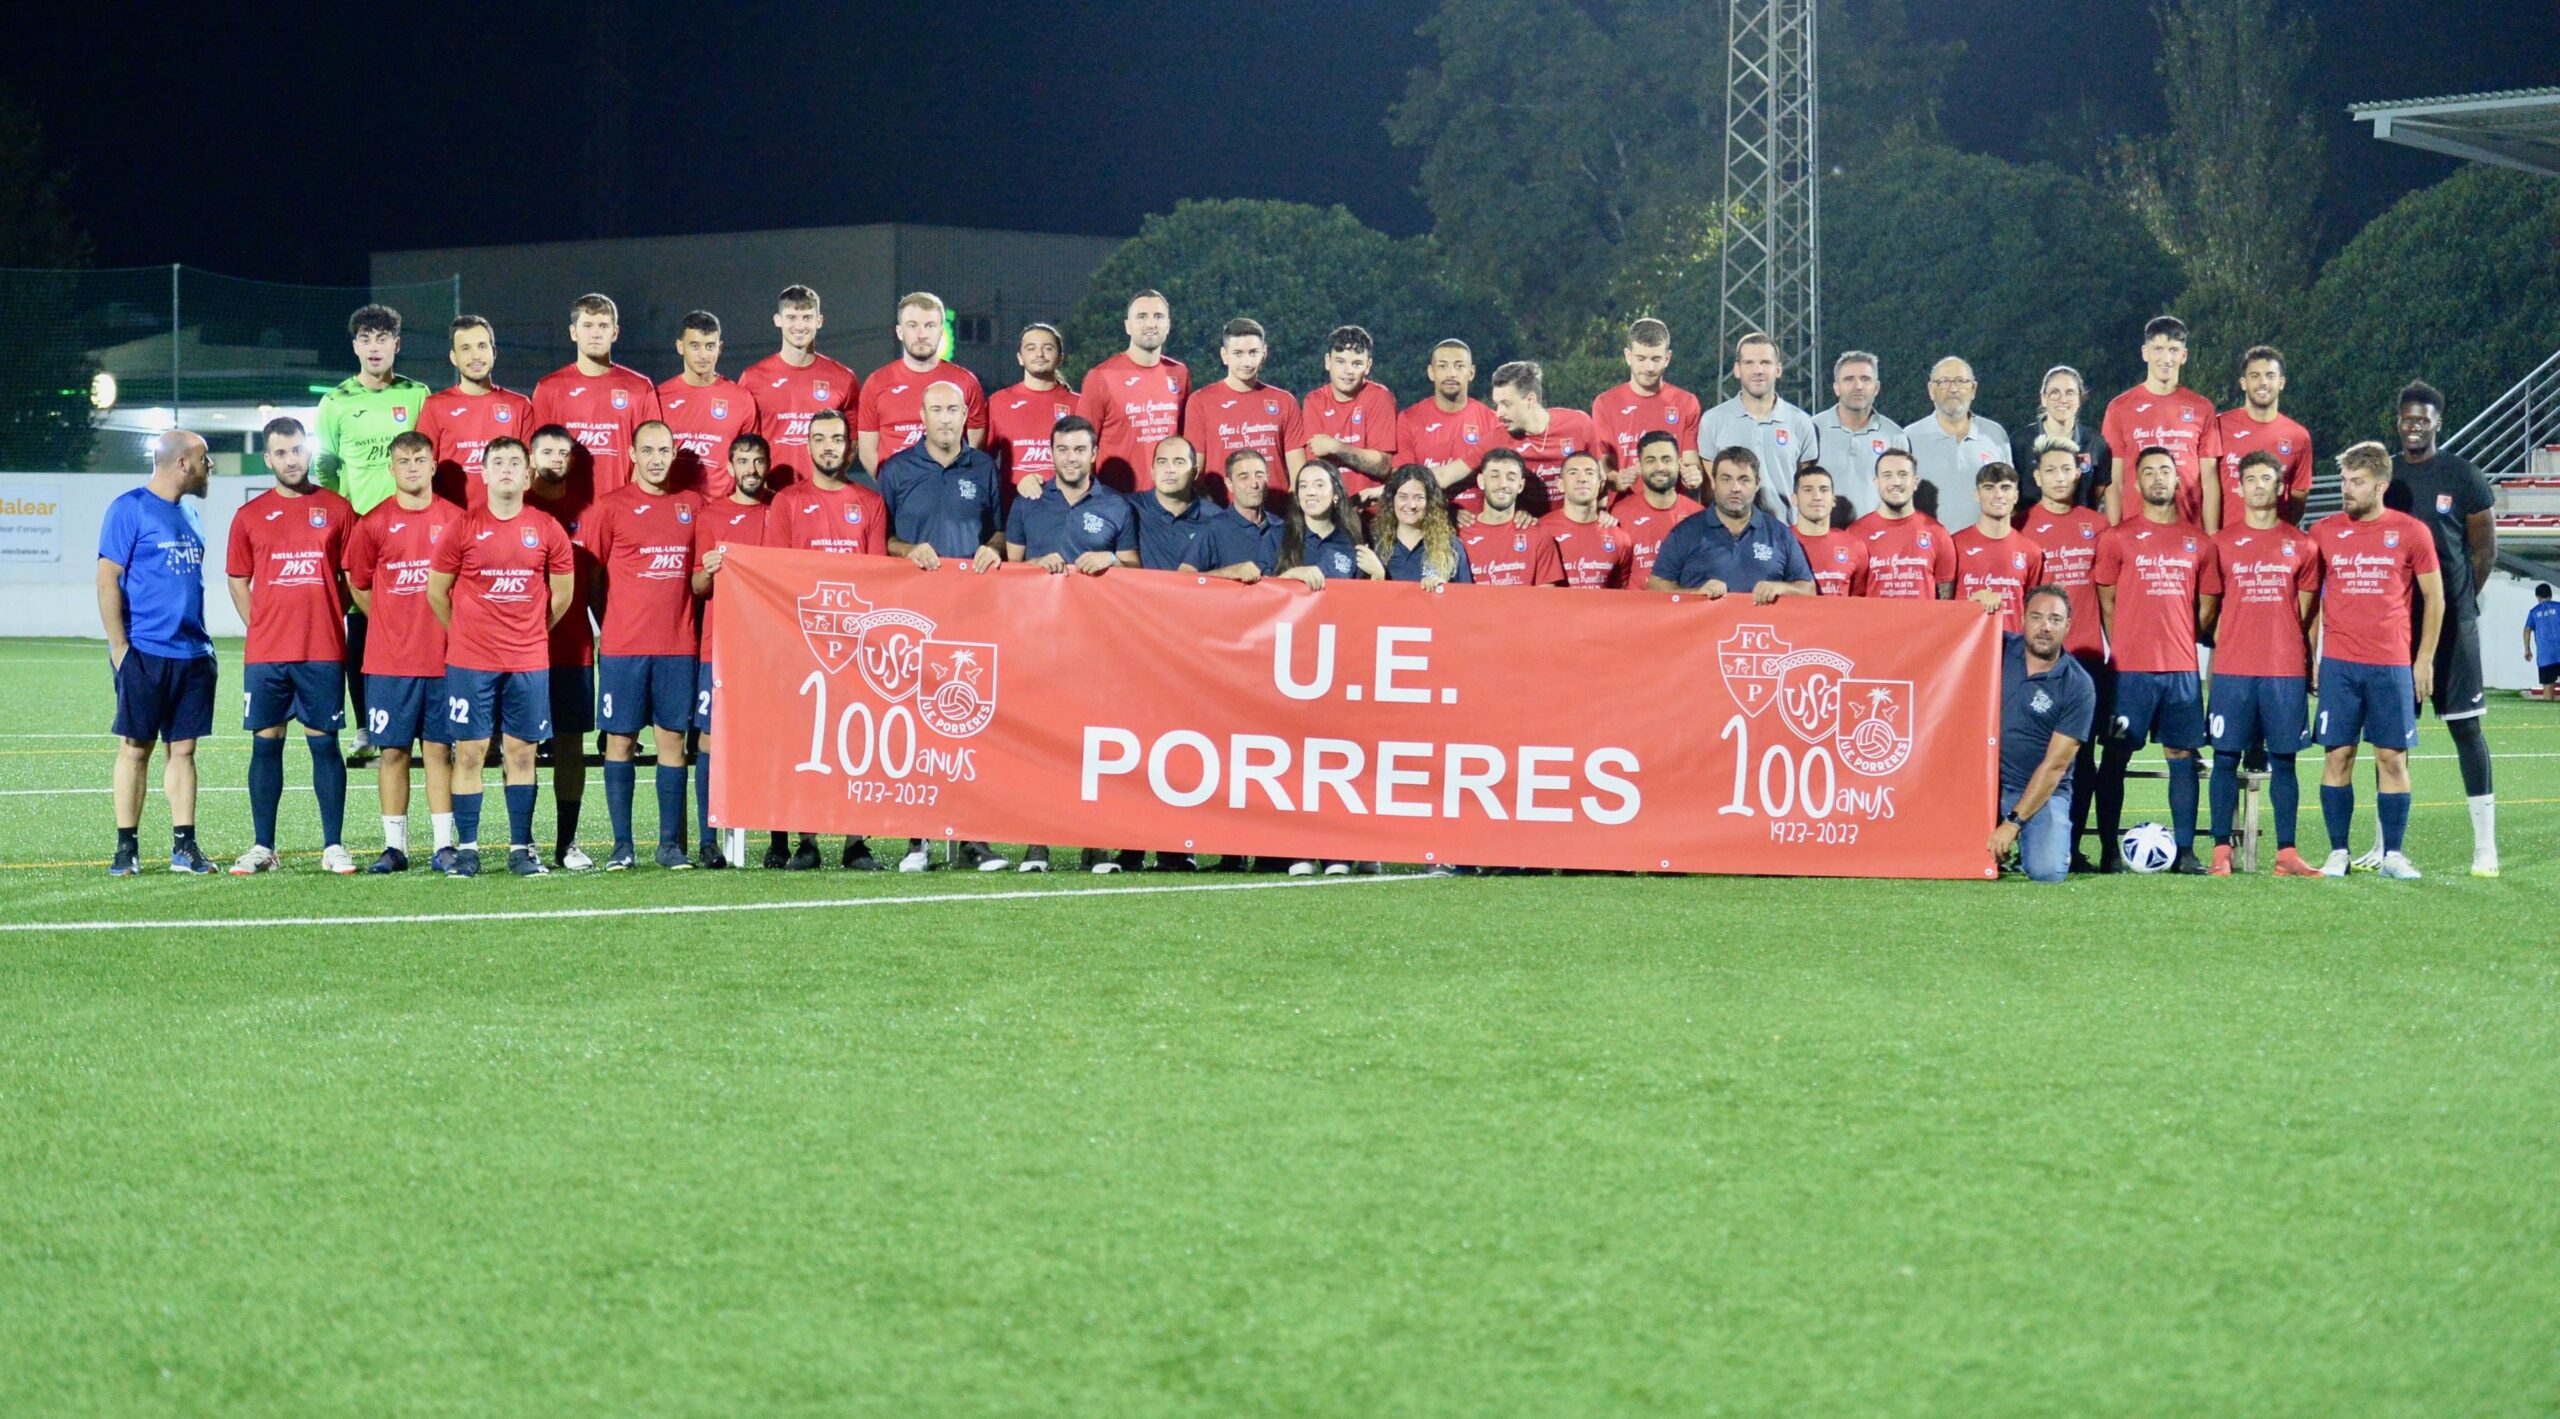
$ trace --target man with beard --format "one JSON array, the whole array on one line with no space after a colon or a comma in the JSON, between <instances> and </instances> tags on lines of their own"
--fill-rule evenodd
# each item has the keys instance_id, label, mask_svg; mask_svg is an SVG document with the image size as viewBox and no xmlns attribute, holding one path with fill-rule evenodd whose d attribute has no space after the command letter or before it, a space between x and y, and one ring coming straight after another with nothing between
<instances>
[{"instance_id":1,"label":"man with beard","mask_svg":"<svg viewBox=\"0 0 2560 1419\"><path fill-rule=\"evenodd\" d=\"M1834 505L1848 507L1851 520L1876 506L1874 475L1876 460L1889 449L1909 447L1904 427L1875 408L1880 388L1880 360L1870 352L1846 351L1835 359L1833 381L1835 405L1813 416L1819 464L1830 471Z\"/></svg>"},{"instance_id":2,"label":"man with beard","mask_svg":"<svg viewBox=\"0 0 2560 1419\"><path fill-rule=\"evenodd\" d=\"M770 447L765 437L743 433L731 442L726 456L733 484L727 497L706 507L695 523L693 592L703 603L692 709L692 726L696 742L693 771L698 840L696 858L700 867L716 870L729 867L710 818L711 729L715 684L713 653L715 616L710 602L717 590L717 575L728 547L763 545L769 508L767 475ZM806 448L805 424L801 447Z\"/></svg>"},{"instance_id":3,"label":"man with beard","mask_svg":"<svg viewBox=\"0 0 2560 1419\"><path fill-rule=\"evenodd\" d=\"M1080 393L1078 412L1096 427L1100 441L1096 477L1105 486L1134 496L1142 477L1152 477L1156 442L1176 434L1191 388L1187 367L1163 352L1170 333L1169 303L1160 291L1141 290L1128 300L1123 318L1128 348L1099 362L1090 370Z\"/></svg>"},{"instance_id":4,"label":"man with beard","mask_svg":"<svg viewBox=\"0 0 2560 1419\"><path fill-rule=\"evenodd\" d=\"M182 499L204 497L211 467L205 440L188 431L172 431L159 437L148 482L119 496L107 509L99 536L95 586L117 694L112 730L120 742L112 787L118 840L108 875L120 877L139 875L138 834L147 771L155 740L167 743L163 785L173 827L170 870L194 876L215 871L198 846L195 831L197 740L209 733L218 666L204 616L203 574L204 544L200 517Z\"/></svg>"},{"instance_id":5,"label":"man with beard","mask_svg":"<svg viewBox=\"0 0 2560 1419\"><path fill-rule=\"evenodd\" d=\"M777 495L767 515L763 545L816 550L841 555L887 555L890 518L881 494L857 479L852 463L853 441L849 423L840 411L824 410L811 417L807 430L808 479ZM817 870L822 861L814 833L800 833L796 846L786 852L783 833L775 832L763 859L766 868L796 871ZM846 837L839 865L848 870L873 871L884 870L862 836Z\"/></svg>"},{"instance_id":6,"label":"man with beard","mask_svg":"<svg viewBox=\"0 0 2560 1419\"><path fill-rule=\"evenodd\" d=\"M1476 478L1483 500L1482 514L1458 534L1469 559L1472 584L1496 586L1564 586L1565 574L1553 534L1534 520L1520 519L1518 504L1528 482L1525 464L1517 450L1501 447L1486 456Z\"/></svg>"},{"instance_id":7,"label":"man with beard","mask_svg":"<svg viewBox=\"0 0 2560 1419\"><path fill-rule=\"evenodd\" d=\"M2039 586L2026 596L2023 633L2004 633L1999 761L2000 818L1987 845L1994 860L2005 860L2014 849L2024 874L2038 883L2057 883L2069 876L2069 827L2074 767L2080 745L2090 737L2096 696L2085 671L2063 648L2073 616L2069 597L2054 586Z\"/></svg>"},{"instance_id":8,"label":"man with beard","mask_svg":"<svg viewBox=\"0 0 2560 1419\"><path fill-rule=\"evenodd\" d=\"M1956 572L1952 538L1935 518L1913 506L1919 476L1913 453L1896 447L1879 456L1874 465L1878 507L1853 523L1850 531L1865 541L1867 561L1867 596L1889 599L1942 599L1952 595Z\"/></svg>"},{"instance_id":9,"label":"man with beard","mask_svg":"<svg viewBox=\"0 0 2560 1419\"><path fill-rule=\"evenodd\" d=\"M1554 538L1567 587L1582 589L1624 589L1630 585L1631 547L1626 534L1600 507L1607 483L1599 452L1580 451L1565 459L1560 474L1561 499L1558 508L1538 524Z\"/></svg>"},{"instance_id":10,"label":"man with beard","mask_svg":"<svg viewBox=\"0 0 2560 1419\"><path fill-rule=\"evenodd\" d=\"M488 441L501 436L523 438L533 426L530 397L494 385L494 328L484 316L462 315L451 324L449 359L457 375L455 385L427 396L415 430L431 439L436 461L435 495L466 510L477 510L487 504L481 462Z\"/></svg>"},{"instance_id":11,"label":"man with beard","mask_svg":"<svg viewBox=\"0 0 2560 1419\"><path fill-rule=\"evenodd\" d=\"M1700 478L1698 441L1702 406L1696 395L1669 382L1666 376L1672 353L1670 333L1665 322L1648 317L1631 323L1623 355L1630 379L1596 398L1590 411L1597 436L1610 452L1613 492L1631 490L1641 441L1657 432L1674 437L1685 478Z\"/></svg>"},{"instance_id":12,"label":"man with beard","mask_svg":"<svg viewBox=\"0 0 2560 1419\"><path fill-rule=\"evenodd\" d=\"M926 390L938 382L949 382L961 390L967 407L965 443L974 448L985 444L989 415L981 387L974 373L941 357L945 304L931 292L917 291L900 299L893 334L899 347L899 355L864 379L856 416L858 462L863 469L876 477L885 460L921 441L925 428L923 406Z\"/></svg>"},{"instance_id":13,"label":"man with beard","mask_svg":"<svg viewBox=\"0 0 2560 1419\"><path fill-rule=\"evenodd\" d=\"M2228 517L2241 507L2240 480L2242 459L2262 451L2279 461L2283 491L2278 514L2285 523L2299 523L2312 484L2316 465L2309 430L2281 411L2281 397L2287 383L2283 353L2271 345L2258 345L2244 353L2241 378L2242 404L2218 415L2218 429L2223 455L2220 461L2223 506Z\"/></svg>"},{"instance_id":14,"label":"man with beard","mask_svg":"<svg viewBox=\"0 0 2560 1419\"><path fill-rule=\"evenodd\" d=\"M1531 478L1522 495L1521 508L1532 516L1544 516L1560 499L1559 474L1564 461L1577 451L1594 451L1600 446L1588 415L1573 409L1550 409L1544 403L1543 369L1535 362L1522 359L1497 368L1492 380L1493 409Z\"/></svg>"},{"instance_id":15,"label":"man with beard","mask_svg":"<svg viewBox=\"0 0 2560 1419\"><path fill-rule=\"evenodd\" d=\"M1683 454L1673 434L1658 429L1639 439L1635 462L1636 486L1617 500L1610 512L1627 532L1631 549L1629 586L1642 586L1649 578L1664 540L1679 523L1703 511L1703 505L1678 490L1685 475Z\"/></svg>"},{"instance_id":16,"label":"man with beard","mask_svg":"<svg viewBox=\"0 0 2560 1419\"><path fill-rule=\"evenodd\" d=\"M1509 437L1491 408L1469 394L1475 371L1470 348L1460 339L1444 339L1433 349L1426 371L1433 393L1402 412L1397 419L1396 443L1402 457L1432 469L1434 478L1449 495L1453 512L1481 508L1481 492L1471 484L1487 455L1498 448L1510 447Z\"/></svg>"},{"instance_id":17,"label":"man with beard","mask_svg":"<svg viewBox=\"0 0 2560 1419\"><path fill-rule=\"evenodd\" d=\"M1054 428L1064 419L1076 416L1079 396L1058 377L1063 350L1062 337L1054 326L1036 322L1023 329L1017 346L1017 361L1024 375L1021 381L994 394L988 402L989 420L986 450L996 458L1002 478L1019 498L1038 498L1053 472L1051 445Z\"/></svg>"},{"instance_id":18,"label":"man with beard","mask_svg":"<svg viewBox=\"0 0 2560 1419\"><path fill-rule=\"evenodd\" d=\"M2121 802L2130 758L2149 740L2158 739L2167 762L2172 829L2178 847L2172 873L2203 876L2208 869L2193 854L2198 795L2198 759L2207 729L2201 694L2199 642L2213 630L2223 583L2213 539L2176 515L2182 479L2172 450L2156 446L2139 450L2131 463L2143 511L2101 536L2093 573L2117 674L2116 700L2101 762L2098 810L2102 871L2120 871Z\"/></svg>"}]
</instances>

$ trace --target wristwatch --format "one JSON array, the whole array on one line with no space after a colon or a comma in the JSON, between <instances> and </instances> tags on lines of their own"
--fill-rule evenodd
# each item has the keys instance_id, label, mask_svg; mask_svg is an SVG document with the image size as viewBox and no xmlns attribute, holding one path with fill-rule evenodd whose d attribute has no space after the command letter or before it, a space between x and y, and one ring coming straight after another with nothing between
<instances>
[{"instance_id":1,"label":"wristwatch","mask_svg":"<svg viewBox=\"0 0 2560 1419\"><path fill-rule=\"evenodd\" d=\"M2014 809L2004 814L2003 821L2011 825L2023 829L2024 821L2018 817Z\"/></svg>"}]
</instances>

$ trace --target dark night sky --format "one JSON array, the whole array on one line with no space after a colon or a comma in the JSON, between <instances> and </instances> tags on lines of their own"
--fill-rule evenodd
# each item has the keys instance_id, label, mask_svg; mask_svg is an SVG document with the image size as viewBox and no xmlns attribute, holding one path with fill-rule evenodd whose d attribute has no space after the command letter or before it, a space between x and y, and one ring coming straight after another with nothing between
<instances>
[{"instance_id":1,"label":"dark night sky","mask_svg":"<svg viewBox=\"0 0 2560 1419\"><path fill-rule=\"evenodd\" d=\"M586 5L261 7L248 27L231 7L59 7L0 54L0 81L41 120L104 266L177 261L269 279L359 282L369 250L556 238L903 220L1120 234L1179 197L1242 195L1343 203L1369 223L1400 234L1424 229L1415 154L1387 143L1380 122L1429 47L1413 33L1437 0L1262 0L1257 5L635 4L619 9L629 87L629 182L620 206L588 195L595 91L614 68ZM2330 121L2337 222L2349 227L2450 164L2372 140L2337 111L2345 102L2548 83L2560 78L2560 5L2548 0L2317 0L2324 70L2316 95ZM2132 0L1909 0L1914 24L1970 44L1944 113L1949 138L2009 157L2033 156L2038 114L2085 94L2105 114L2156 115L2149 8Z\"/></svg>"}]
</instances>

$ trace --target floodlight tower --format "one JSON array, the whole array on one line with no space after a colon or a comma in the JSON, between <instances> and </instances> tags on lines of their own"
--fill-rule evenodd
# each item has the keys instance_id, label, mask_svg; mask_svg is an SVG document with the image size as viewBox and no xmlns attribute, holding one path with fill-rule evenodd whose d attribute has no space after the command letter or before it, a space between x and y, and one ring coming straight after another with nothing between
<instances>
[{"instance_id":1,"label":"floodlight tower","mask_svg":"<svg viewBox=\"0 0 2560 1419\"><path fill-rule=\"evenodd\" d=\"M1777 342L1786 370L1780 391L1806 409L1821 407L1820 358L1816 0L1733 0L1729 7L1718 364L1730 361L1734 341L1751 330L1766 332Z\"/></svg>"}]
</instances>

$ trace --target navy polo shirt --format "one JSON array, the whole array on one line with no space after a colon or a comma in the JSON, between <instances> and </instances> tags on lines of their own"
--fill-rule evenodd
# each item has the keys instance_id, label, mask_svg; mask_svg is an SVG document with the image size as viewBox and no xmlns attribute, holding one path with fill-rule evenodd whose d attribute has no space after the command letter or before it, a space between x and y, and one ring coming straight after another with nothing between
<instances>
[{"instance_id":1,"label":"navy polo shirt","mask_svg":"<svg viewBox=\"0 0 2560 1419\"><path fill-rule=\"evenodd\" d=\"M1698 589L1711 580L1721 581L1731 592L1747 593L1762 581L1812 582L1814 573L1793 530L1767 511L1756 509L1739 535L1729 531L1714 508L1683 520L1663 541L1652 574L1670 580L1683 589Z\"/></svg>"},{"instance_id":2,"label":"navy polo shirt","mask_svg":"<svg viewBox=\"0 0 2560 1419\"><path fill-rule=\"evenodd\" d=\"M1086 553L1136 551L1138 547L1136 516L1129 499L1115 490L1099 484L1090 484L1083 499L1070 503L1053 482L1038 498L1017 499L1006 524L1007 542L1023 549L1028 560L1058 554L1071 563Z\"/></svg>"},{"instance_id":3,"label":"navy polo shirt","mask_svg":"<svg viewBox=\"0 0 2560 1419\"><path fill-rule=\"evenodd\" d=\"M1315 569L1327 578L1357 579L1360 575L1357 558L1357 545L1340 524L1336 524L1332 532L1321 538L1315 537L1310 529L1303 545L1301 564Z\"/></svg>"},{"instance_id":4,"label":"navy polo shirt","mask_svg":"<svg viewBox=\"0 0 2560 1419\"><path fill-rule=\"evenodd\" d=\"M1404 546L1400 540L1391 537L1385 567L1388 581L1418 582L1424 579L1426 567L1426 544L1418 542L1411 547ZM1451 583L1472 583L1472 573L1464 545L1455 545L1453 538L1454 570L1445 580Z\"/></svg>"},{"instance_id":5,"label":"navy polo shirt","mask_svg":"<svg viewBox=\"0 0 2560 1419\"><path fill-rule=\"evenodd\" d=\"M1130 499L1136 514L1138 548L1141 568L1176 571L1187 565L1197 568L1212 564L1203 562L1214 510L1205 500L1193 498L1179 514L1167 511L1158 495L1151 490L1138 493Z\"/></svg>"},{"instance_id":6,"label":"navy polo shirt","mask_svg":"<svg viewBox=\"0 0 2560 1419\"><path fill-rule=\"evenodd\" d=\"M2086 744L2090 738L2096 702L2094 683L2074 655L2062 654L2050 670L2029 675L2023 635L2004 632L2000 750L2000 784L2003 795L2021 792L2045 757L2056 733ZM2070 789L2072 773L2067 768L2057 791Z\"/></svg>"},{"instance_id":7,"label":"navy polo shirt","mask_svg":"<svg viewBox=\"0 0 2560 1419\"><path fill-rule=\"evenodd\" d=\"M1265 576L1276 572L1280 541L1286 523L1281 517L1266 513L1260 523L1250 522L1230 507L1212 517L1207 552L1208 560L1202 570L1245 562L1253 562Z\"/></svg>"},{"instance_id":8,"label":"navy polo shirt","mask_svg":"<svg viewBox=\"0 0 2560 1419\"><path fill-rule=\"evenodd\" d=\"M890 537L904 543L929 545L942 557L970 559L998 528L997 500L998 468L992 456L964 445L958 457L947 467L934 459L926 444L919 442L884 461L878 472L879 491L886 502L891 520Z\"/></svg>"}]
</instances>

